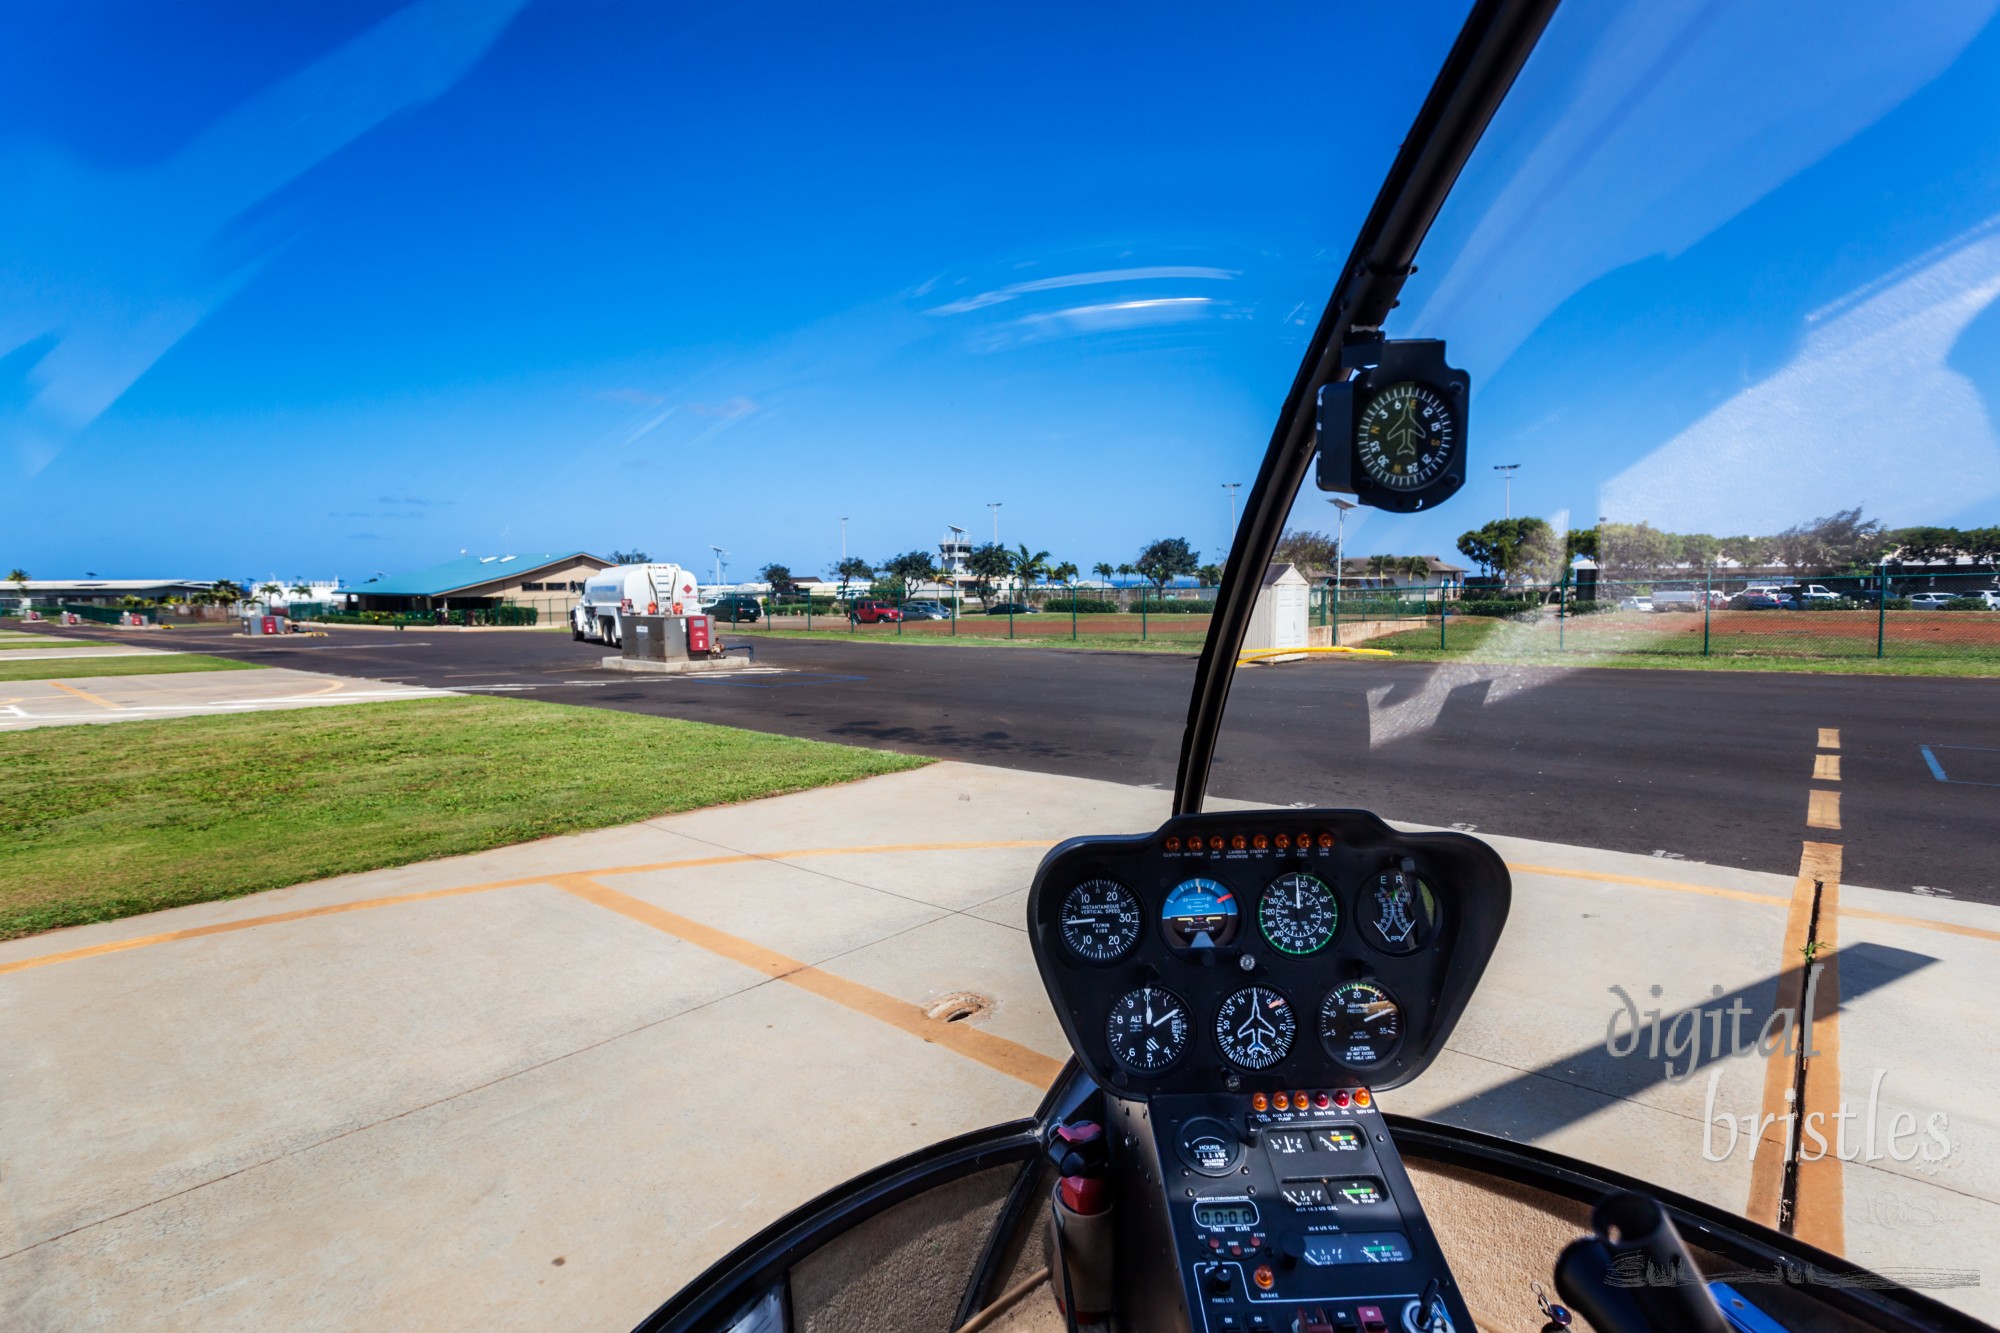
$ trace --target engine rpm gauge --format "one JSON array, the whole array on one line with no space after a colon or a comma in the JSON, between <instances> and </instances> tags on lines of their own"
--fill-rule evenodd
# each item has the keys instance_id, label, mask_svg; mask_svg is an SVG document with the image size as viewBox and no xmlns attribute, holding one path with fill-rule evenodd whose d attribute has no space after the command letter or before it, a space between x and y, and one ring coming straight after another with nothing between
<instances>
[{"instance_id":1,"label":"engine rpm gauge","mask_svg":"<svg viewBox=\"0 0 2000 1333\"><path fill-rule=\"evenodd\" d=\"M1333 891L1318 877L1302 872L1293 872L1280 877L1265 889L1259 905L1259 925L1265 937L1273 947L1286 954L1301 956L1316 953L1332 941L1339 925L1339 907Z\"/></svg>"},{"instance_id":2,"label":"engine rpm gauge","mask_svg":"<svg viewBox=\"0 0 2000 1333\"><path fill-rule=\"evenodd\" d=\"M1236 937L1239 920L1238 908L1232 890L1212 879L1197 877L1182 882L1171 891L1162 908L1162 927L1169 944L1183 949L1227 946Z\"/></svg>"},{"instance_id":3,"label":"engine rpm gauge","mask_svg":"<svg viewBox=\"0 0 2000 1333\"><path fill-rule=\"evenodd\" d=\"M1128 1072L1154 1076L1174 1066L1188 1050L1190 1028L1186 1003L1171 991L1149 984L1130 991L1114 1002L1107 1023L1107 1043L1114 1061Z\"/></svg>"},{"instance_id":4,"label":"engine rpm gauge","mask_svg":"<svg viewBox=\"0 0 2000 1333\"><path fill-rule=\"evenodd\" d=\"M1356 907L1362 933L1372 946L1385 953L1398 956L1414 954L1430 943L1439 923L1439 907L1433 890L1414 871L1413 863L1407 861L1401 866L1383 870L1362 890Z\"/></svg>"},{"instance_id":5,"label":"engine rpm gauge","mask_svg":"<svg viewBox=\"0 0 2000 1333\"><path fill-rule=\"evenodd\" d=\"M1290 1003L1281 993L1268 987L1250 986L1236 991L1221 1004L1216 1021L1216 1038L1223 1053L1233 1064L1252 1071L1267 1069L1289 1053L1296 1031L1296 1023Z\"/></svg>"},{"instance_id":6,"label":"engine rpm gauge","mask_svg":"<svg viewBox=\"0 0 2000 1333\"><path fill-rule=\"evenodd\" d=\"M1380 984L1365 979L1341 983L1330 991L1321 1008L1319 1018L1319 1037L1329 1056L1352 1068L1378 1065L1393 1056L1402 1036L1402 1012L1399 1005Z\"/></svg>"},{"instance_id":7,"label":"engine rpm gauge","mask_svg":"<svg viewBox=\"0 0 2000 1333\"><path fill-rule=\"evenodd\" d=\"M1059 920L1061 937L1074 955L1088 963L1103 964L1119 961L1136 945L1140 934L1142 909L1133 892L1115 880L1099 878L1083 882L1070 890L1062 902Z\"/></svg>"}]
</instances>

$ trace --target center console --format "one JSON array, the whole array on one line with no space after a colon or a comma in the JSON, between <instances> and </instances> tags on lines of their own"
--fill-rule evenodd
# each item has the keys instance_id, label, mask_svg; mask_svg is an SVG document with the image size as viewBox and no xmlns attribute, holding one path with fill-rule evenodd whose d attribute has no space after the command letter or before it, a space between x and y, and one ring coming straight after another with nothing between
<instances>
[{"instance_id":1,"label":"center console","mask_svg":"<svg viewBox=\"0 0 2000 1333\"><path fill-rule=\"evenodd\" d=\"M1401 834L1367 811L1282 810L1180 817L1148 836L1073 840L1048 854L1029 897L1029 925L1041 974L1075 1052L1106 1095L1108 1171L1119 1214L1113 1269L1118 1308L1132 1329L1223 1333L1441 1333L1473 1325L1378 1109L1379 1092L1415 1077L1440 1051L1490 957L1509 908L1506 866L1479 840L1456 833Z\"/></svg>"}]
</instances>

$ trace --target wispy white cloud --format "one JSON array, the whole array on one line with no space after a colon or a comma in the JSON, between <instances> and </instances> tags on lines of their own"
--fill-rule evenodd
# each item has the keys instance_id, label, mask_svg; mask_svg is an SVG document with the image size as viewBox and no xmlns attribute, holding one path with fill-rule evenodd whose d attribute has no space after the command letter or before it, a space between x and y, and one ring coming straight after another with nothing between
<instances>
[{"instance_id":1,"label":"wispy white cloud","mask_svg":"<svg viewBox=\"0 0 2000 1333\"><path fill-rule=\"evenodd\" d=\"M1238 271L1204 266L1149 266L1062 275L1013 284L932 308L925 313L936 315L952 315L966 313L1010 301L1027 294L1076 287L1128 281L1187 279L1229 281L1241 275Z\"/></svg>"},{"instance_id":2,"label":"wispy white cloud","mask_svg":"<svg viewBox=\"0 0 2000 1333\"><path fill-rule=\"evenodd\" d=\"M2000 441L1976 387L1947 363L1961 332L2000 296L2000 217L1940 251L1807 317L1809 329L1796 356L1777 373L1743 390L1605 485L1602 512L1618 521L1645 519L1668 529L1716 532L1767 532L1860 503L1891 524L1956 509L2000 493Z\"/></svg>"},{"instance_id":3,"label":"wispy white cloud","mask_svg":"<svg viewBox=\"0 0 2000 1333\"><path fill-rule=\"evenodd\" d=\"M315 63L246 102L161 164L115 175L93 170L37 143L16 144L0 157L0 176L9 180L15 205L0 215L0 250L10 261L0 281L0 355L53 334L52 346L26 373L25 406L0 416L0 446L17 481L34 476L212 310L236 292L271 252L269 248L216 273L213 243L232 219L394 114L444 93L472 67L512 19L523 0L419 0Z\"/></svg>"}]
</instances>

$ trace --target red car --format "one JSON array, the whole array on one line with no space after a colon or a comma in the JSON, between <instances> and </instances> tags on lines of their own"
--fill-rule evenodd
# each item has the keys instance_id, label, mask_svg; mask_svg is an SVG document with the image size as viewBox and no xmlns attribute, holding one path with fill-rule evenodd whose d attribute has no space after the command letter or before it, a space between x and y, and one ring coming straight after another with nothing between
<instances>
[{"instance_id":1,"label":"red car","mask_svg":"<svg viewBox=\"0 0 2000 1333\"><path fill-rule=\"evenodd\" d=\"M904 618L902 610L892 603L876 600L866 600L853 603L850 608L850 622L870 624L884 622L901 622Z\"/></svg>"}]
</instances>

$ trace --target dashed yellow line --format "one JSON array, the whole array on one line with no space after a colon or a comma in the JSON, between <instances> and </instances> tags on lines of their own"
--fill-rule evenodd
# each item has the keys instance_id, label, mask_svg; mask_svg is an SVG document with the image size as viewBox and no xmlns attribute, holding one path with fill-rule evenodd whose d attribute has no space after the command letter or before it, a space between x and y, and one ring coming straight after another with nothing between
<instances>
[{"instance_id":1,"label":"dashed yellow line","mask_svg":"<svg viewBox=\"0 0 2000 1333\"><path fill-rule=\"evenodd\" d=\"M108 710L122 711L121 706L84 689L55 680L45 682L54 688Z\"/></svg>"},{"instance_id":2,"label":"dashed yellow line","mask_svg":"<svg viewBox=\"0 0 2000 1333\"><path fill-rule=\"evenodd\" d=\"M1841 829L1840 798L1839 792L1821 789L1811 789L1806 822L1809 828L1837 831Z\"/></svg>"},{"instance_id":3,"label":"dashed yellow line","mask_svg":"<svg viewBox=\"0 0 2000 1333\"><path fill-rule=\"evenodd\" d=\"M1818 748L1825 750L1838 750L1840 746L1840 734L1838 728L1818 728Z\"/></svg>"},{"instance_id":4,"label":"dashed yellow line","mask_svg":"<svg viewBox=\"0 0 2000 1333\"><path fill-rule=\"evenodd\" d=\"M1817 754L1811 779L1818 781L1828 781L1837 782L1841 780L1840 759L1839 754Z\"/></svg>"}]
</instances>

